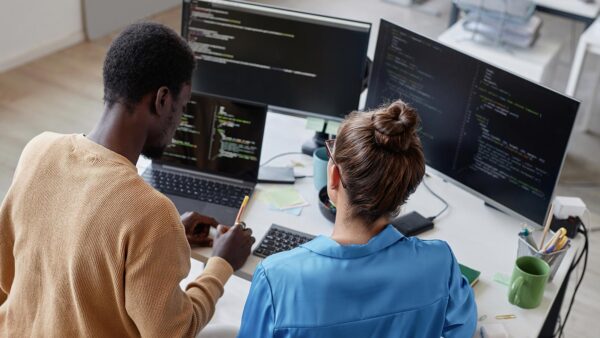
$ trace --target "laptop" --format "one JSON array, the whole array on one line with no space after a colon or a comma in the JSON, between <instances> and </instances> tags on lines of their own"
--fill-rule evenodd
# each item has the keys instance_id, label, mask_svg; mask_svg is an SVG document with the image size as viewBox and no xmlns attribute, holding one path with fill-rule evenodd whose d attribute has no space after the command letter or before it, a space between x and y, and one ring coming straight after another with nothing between
<instances>
[{"instance_id":1,"label":"laptop","mask_svg":"<svg viewBox=\"0 0 600 338\"><path fill-rule=\"evenodd\" d=\"M142 175L145 180L172 200L180 213L194 211L214 218L222 224L233 225L244 196L252 194L258 178L260 158L267 112L267 105L201 93L193 93L190 101L186 108L171 144L165 150L161 158L152 162Z\"/></svg>"}]
</instances>

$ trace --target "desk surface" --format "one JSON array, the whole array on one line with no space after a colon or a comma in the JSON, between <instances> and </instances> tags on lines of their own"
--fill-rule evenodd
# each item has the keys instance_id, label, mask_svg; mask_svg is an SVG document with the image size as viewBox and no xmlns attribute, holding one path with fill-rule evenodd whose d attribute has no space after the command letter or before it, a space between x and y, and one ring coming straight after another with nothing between
<instances>
[{"instance_id":1,"label":"desk surface","mask_svg":"<svg viewBox=\"0 0 600 338\"><path fill-rule=\"evenodd\" d=\"M551 72L561 48L561 41L550 36L540 35L532 46L528 48L509 47L499 46L480 36L463 28L464 19L461 19L438 37L438 41L450 47L473 57L484 61L488 63L516 74L536 83L541 83L543 84L551 79Z\"/></svg>"},{"instance_id":2,"label":"desk surface","mask_svg":"<svg viewBox=\"0 0 600 338\"><path fill-rule=\"evenodd\" d=\"M500 314L516 314L516 319L501 321L505 326L512 337L537 337L576 251L568 252L553 281L547 286L541 306L533 310L524 310L507 303L507 287L492 280L495 274L499 272L507 275L511 274L517 251L517 237L521 222L514 218L485 206L482 200L436 177L426 178L431 188L446 199L450 205L449 210L436 221L435 228L419 237L423 239L441 239L448 242L460 262L481 271L480 281L474 288L479 316L487 315L485 322L495 322L494 316ZM257 240L253 250L273 223L316 235L330 235L334 225L325 219L319 212L317 201L317 193L309 177L297 181L295 187L310 204L297 216L271 210L255 197L251 199L247 209L245 221L252 229ZM302 119L269 113L267 120L263 150L263 161L274 155L288 151L298 151L302 142L313 135L304 128L306 122ZM434 215L444 206L421 186L411 197L402 212L407 212L415 210L426 216ZM254 270L260 259L252 254L245 265L236 274L242 278L251 279ZM211 248L194 248L191 253L193 258L205 261L211 256ZM259 184L254 193L258 194L271 185ZM148 160L142 160L137 164L141 171L147 166ZM289 157L279 159L280 163L289 163ZM576 242L574 248L580 247L580 243Z\"/></svg>"},{"instance_id":3,"label":"desk surface","mask_svg":"<svg viewBox=\"0 0 600 338\"><path fill-rule=\"evenodd\" d=\"M600 13L600 0L595 0L591 3L587 3L581 0L533 0L536 4L539 11L548 13L583 22L588 26L592 23L595 18L597 18ZM450 21L449 26L451 26L457 22L459 18L459 7L453 1L450 16Z\"/></svg>"},{"instance_id":4,"label":"desk surface","mask_svg":"<svg viewBox=\"0 0 600 338\"><path fill-rule=\"evenodd\" d=\"M596 0L592 3L586 3L580 0L534 0L537 6L541 6L559 11L570 14L588 18L595 18L599 15L600 11L600 2Z\"/></svg>"}]
</instances>

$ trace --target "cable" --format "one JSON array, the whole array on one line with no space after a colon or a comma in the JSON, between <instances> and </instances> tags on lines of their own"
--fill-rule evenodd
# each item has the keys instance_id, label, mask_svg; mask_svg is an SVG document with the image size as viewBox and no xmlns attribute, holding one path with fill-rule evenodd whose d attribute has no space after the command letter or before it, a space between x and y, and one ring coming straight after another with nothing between
<instances>
[{"instance_id":1,"label":"cable","mask_svg":"<svg viewBox=\"0 0 600 338\"><path fill-rule=\"evenodd\" d=\"M449 203L448 205L447 201L437 194L429 187L425 181L424 179L422 182L423 184L429 192L442 202L444 204L444 208L438 213L434 216L428 217L428 219L432 221L434 220L442 214L449 208Z\"/></svg>"},{"instance_id":2,"label":"cable","mask_svg":"<svg viewBox=\"0 0 600 338\"><path fill-rule=\"evenodd\" d=\"M574 266L570 269L574 269L579 263L582 257L585 254L583 269L581 276L575 287L570 303L559 333L559 337L562 337L563 333L565 327L574 303L576 295L583 280L587 268L588 256L589 245L588 243L587 230L582 222L583 231L580 228L579 232L583 234L585 238L584 250L576 261Z\"/></svg>"},{"instance_id":3,"label":"cable","mask_svg":"<svg viewBox=\"0 0 600 338\"><path fill-rule=\"evenodd\" d=\"M261 164L260 165L261 167L264 166L272 161L276 159L285 156L290 155L305 154L301 152L285 152L283 153L277 154Z\"/></svg>"},{"instance_id":4,"label":"cable","mask_svg":"<svg viewBox=\"0 0 600 338\"><path fill-rule=\"evenodd\" d=\"M579 264L582 258L585 254L583 265L583 270L579 279L576 285L567 311L559 331L558 337L563 337L563 332L565 327L574 303L576 295L582 282L586 272L588 259L589 247L588 231L585 225L580 218L580 228L578 228L578 233L581 233L584 237L584 246L583 250L579 256L571 266L569 272L574 271Z\"/></svg>"},{"instance_id":5,"label":"cable","mask_svg":"<svg viewBox=\"0 0 600 338\"><path fill-rule=\"evenodd\" d=\"M553 337L555 337L560 338L559 333L562 326L562 320L560 315L558 315L557 320L558 326L552 336Z\"/></svg>"}]
</instances>

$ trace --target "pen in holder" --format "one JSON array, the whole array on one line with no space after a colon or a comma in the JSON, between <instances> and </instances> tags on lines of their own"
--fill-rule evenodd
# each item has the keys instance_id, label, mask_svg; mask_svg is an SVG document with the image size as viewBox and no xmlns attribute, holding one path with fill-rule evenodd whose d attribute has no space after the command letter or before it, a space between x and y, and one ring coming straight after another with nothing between
<instances>
[{"instance_id":1,"label":"pen in holder","mask_svg":"<svg viewBox=\"0 0 600 338\"><path fill-rule=\"evenodd\" d=\"M520 233L519 236L517 258L524 256L532 256L540 258L546 262L547 262L550 267L550 271L549 280L552 280L562 261L567 251L570 247L570 243L566 244L563 248L557 251L546 253L539 252L534 243L539 243L542 235L541 231L534 231L526 235ZM550 237L554 236L554 232L549 233Z\"/></svg>"}]
</instances>

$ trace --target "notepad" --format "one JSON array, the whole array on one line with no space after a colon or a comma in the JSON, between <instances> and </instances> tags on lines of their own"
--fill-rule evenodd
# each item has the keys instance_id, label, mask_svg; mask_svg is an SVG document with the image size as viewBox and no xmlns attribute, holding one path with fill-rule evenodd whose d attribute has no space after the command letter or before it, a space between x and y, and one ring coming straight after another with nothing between
<instances>
[{"instance_id":1,"label":"notepad","mask_svg":"<svg viewBox=\"0 0 600 338\"><path fill-rule=\"evenodd\" d=\"M461 264L459 264L460 269L463 276L467 279L469 283L472 287L479 281L479 277L481 273L481 272Z\"/></svg>"},{"instance_id":2,"label":"notepad","mask_svg":"<svg viewBox=\"0 0 600 338\"><path fill-rule=\"evenodd\" d=\"M287 209L302 207L307 205L307 204L303 197L299 194L297 190L292 187L281 187L279 188L272 188L265 191L269 204L280 210Z\"/></svg>"}]
</instances>

